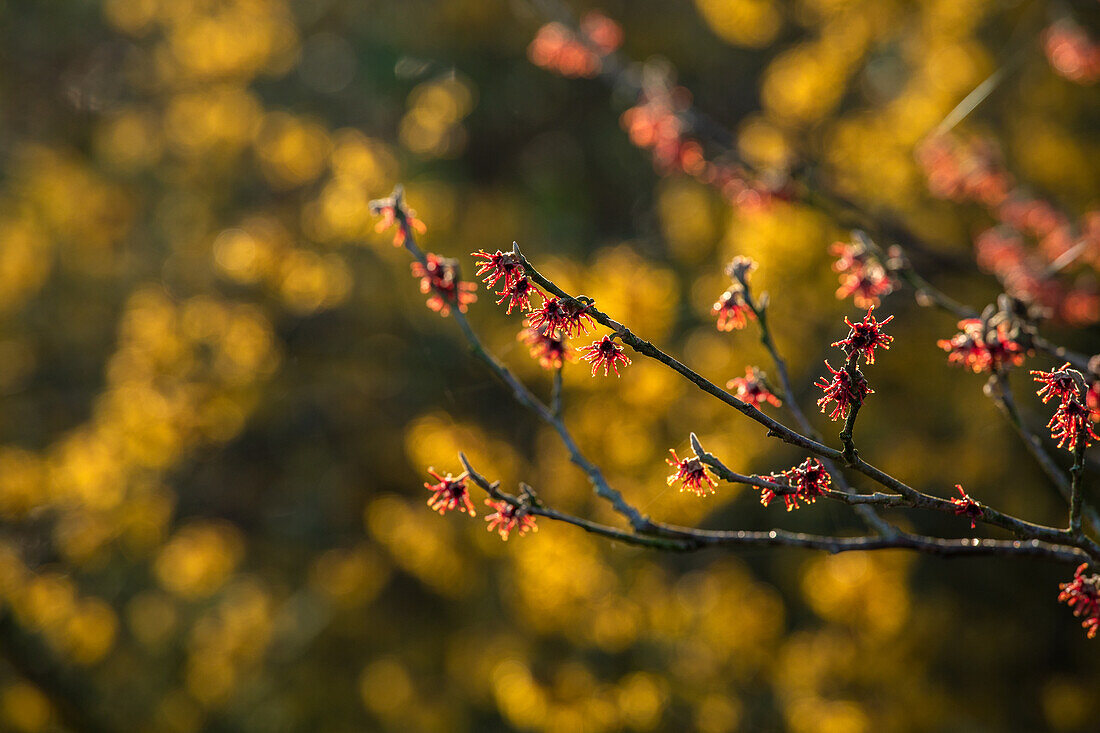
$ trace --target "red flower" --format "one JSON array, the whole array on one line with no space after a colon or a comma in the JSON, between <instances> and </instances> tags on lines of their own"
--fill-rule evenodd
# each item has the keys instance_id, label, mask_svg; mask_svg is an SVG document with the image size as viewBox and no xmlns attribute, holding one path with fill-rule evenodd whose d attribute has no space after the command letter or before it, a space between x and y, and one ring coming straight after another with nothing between
<instances>
[{"instance_id":1,"label":"red flower","mask_svg":"<svg viewBox=\"0 0 1100 733\"><path fill-rule=\"evenodd\" d=\"M1094 638L1100 630L1100 575L1095 574L1085 577L1084 572L1089 564L1083 563L1076 570L1072 582L1060 584L1059 602L1064 602L1073 609L1074 616L1082 619L1082 627L1086 629L1087 638Z\"/></svg>"},{"instance_id":2,"label":"red flower","mask_svg":"<svg viewBox=\"0 0 1100 733\"><path fill-rule=\"evenodd\" d=\"M831 345L842 348L846 355L857 351L864 359L866 364L875 364L874 350L877 346L887 350L894 337L882 333L881 328L893 319L892 315L880 322L875 319L873 315L874 306L872 304L862 322L853 323L845 316L845 322L850 328L850 332L846 338Z\"/></svg>"},{"instance_id":3,"label":"red flower","mask_svg":"<svg viewBox=\"0 0 1100 733\"><path fill-rule=\"evenodd\" d=\"M1071 452L1075 451L1079 440L1083 441L1086 448L1091 445L1092 440L1100 440L1100 436L1095 433L1092 426L1091 415L1092 411L1076 397L1062 402L1055 412L1047 426L1051 431L1052 439L1057 440L1059 448L1065 448Z\"/></svg>"},{"instance_id":4,"label":"red flower","mask_svg":"<svg viewBox=\"0 0 1100 733\"><path fill-rule=\"evenodd\" d=\"M464 472L457 477L450 475L442 476L434 471L434 468L429 468L428 473L438 482L434 484L424 483L425 488L435 493L427 501L427 506L443 515L449 510L455 510L466 513L472 517L476 514L470 498L466 483L468 473Z\"/></svg>"},{"instance_id":5,"label":"red flower","mask_svg":"<svg viewBox=\"0 0 1100 733\"><path fill-rule=\"evenodd\" d=\"M538 328L551 332L559 332L564 338L588 332L588 327L594 325L593 319L587 312L588 306L580 303L573 299L563 299L554 297L545 299L541 307L531 311L528 317L528 322L531 327Z\"/></svg>"},{"instance_id":6,"label":"red flower","mask_svg":"<svg viewBox=\"0 0 1100 733\"><path fill-rule=\"evenodd\" d=\"M742 330L750 319L755 320L756 316L754 312L745 301L741 286L736 284L721 295L717 302L713 305L712 310L717 316L717 328L721 331L731 331L735 329Z\"/></svg>"},{"instance_id":7,"label":"red flower","mask_svg":"<svg viewBox=\"0 0 1100 733\"><path fill-rule=\"evenodd\" d=\"M441 257L428 252L425 256L426 264L415 262L410 264L412 276L420 278L420 291L425 294L433 293L427 302L428 307L444 316L449 315L451 307L456 307L461 312L466 312L468 304L477 300L473 292L476 288L476 284L459 281L457 264L455 260Z\"/></svg>"},{"instance_id":8,"label":"red flower","mask_svg":"<svg viewBox=\"0 0 1100 733\"><path fill-rule=\"evenodd\" d=\"M864 377L857 371L854 379L846 369L838 370L833 369L829 363L825 361L826 366L832 374L831 380L822 377L814 384L823 390L824 396L816 402L822 409L822 413L826 413L827 405L831 402L837 403L829 416L831 420L847 417L853 405L861 405L867 395L873 393Z\"/></svg>"},{"instance_id":9,"label":"red flower","mask_svg":"<svg viewBox=\"0 0 1100 733\"><path fill-rule=\"evenodd\" d=\"M870 264L856 271L842 274L840 278L841 285L836 292L836 297L841 300L853 295L853 301L857 308L865 308L879 305L881 297L890 293L894 290L894 284L884 268L876 264Z\"/></svg>"},{"instance_id":10,"label":"red flower","mask_svg":"<svg viewBox=\"0 0 1100 733\"><path fill-rule=\"evenodd\" d=\"M538 288L525 276L519 276L510 283L506 282L502 290L496 293L500 298L495 302L499 305L508 300L506 314L510 314L514 308L519 307L522 312L530 311L532 307L530 297L539 294Z\"/></svg>"},{"instance_id":11,"label":"red flower","mask_svg":"<svg viewBox=\"0 0 1100 733\"><path fill-rule=\"evenodd\" d=\"M772 393L764 378L763 374L755 367L746 367L745 376L733 378L726 383L727 390L735 390L738 398L745 402L759 406L766 402L778 407L782 402Z\"/></svg>"},{"instance_id":12,"label":"red flower","mask_svg":"<svg viewBox=\"0 0 1100 733\"><path fill-rule=\"evenodd\" d=\"M957 484L956 486L961 498L954 498L950 501L956 506L955 515L966 515L970 520L972 529L976 528L976 520L982 518L984 513L979 503L975 501L965 492L961 486Z\"/></svg>"},{"instance_id":13,"label":"red flower","mask_svg":"<svg viewBox=\"0 0 1100 733\"><path fill-rule=\"evenodd\" d=\"M786 484L796 490L792 493L782 493L787 512L800 507L799 500L810 504L814 503L818 497L823 496L831 485L831 476L817 458L807 458L802 464L778 473L774 473L767 477L776 483ZM767 507L777 495L772 489L764 488L761 494L761 504Z\"/></svg>"},{"instance_id":14,"label":"red flower","mask_svg":"<svg viewBox=\"0 0 1100 733\"><path fill-rule=\"evenodd\" d=\"M980 318L964 319L958 323L959 332L949 340L937 340L938 346L948 352L948 361L963 366L977 373L985 371L997 371L1007 366L1018 366L1023 363L1026 353L1024 347L1011 336L1006 323L998 323L994 329L988 331Z\"/></svg>"},{"instance_id":15,"label":"red flower","mask_svg":"<svg viewBox=\"0 0 1100 733\"><path fill-rule=\"evenodd\" d=\"M1037 391L1037 395L1041 397L1044 404L1048 403L1051 399L1056 398L1062 403L1071 399L1079 398L1079 391L1075 376L1081 376L1076 370L1070 369L1071 364L1067 362L1062 366L1050 372L1045 372L1033 369L1029 374L1034 375L1034 380L1045 385Z\"/></svg>"},{"instance_id":16,"label":"red flower","mask_svg":"<svg viewBox=\"0 0 1100 733\"><path fill-rule=\"evenodd\" d=\"M406 240L406 227L401 224L401 217L397 211L395 199L393 197L370 202L370 209L373 215L383 217L375 226L376 232L381 232L393 225L397 226L394 237L393 244L398 247L403 246ZM416 217L415 210L404 208L404 216L409 226L418 233L422 234L426 232L426 225Z\"/></svg>"},{"instance_id":17,"label":"red flower","mask_svg":"<svg viewBox=\"0 0 1100 733\"><path fill-rule=\"evenodd\" d=\"M600 367L603 367L604 376L608 376L609 369L614 370L617 376L621 376L618 370L619 362L624 366L631 364L631 360L626 356L623 348L615 343L612 336L608 335L580 350L586 354L581 358L592 363L592 376L595 376Z\"/></svg>"},{"instance_id":18,"label":"red flower","mask_svg":"<svg viewBox=\"0 0 1100 733\"><path fill-rule=\"evenodd\" d=\"M670 486L677 481L681 481L681 491L690 490L700 497L709 493L713 493L717 483L707 470L705 466L697 456L693 456L680 460L674 450L670 449L671 459L666 459L666 463L675 468L675 472L667 477L667 482Z\"/></svg>"},{"instance_id":19,"label":"red flower","mask_svg":"<svg viewBox=\"0 0 1100 733\"><path fill-rule=\"evenodd\" d=\"M536 521L535 517L527 513L527 509L523 506L518 507L503 500L497 501L486 499L484 503L495 511L486 516L487 528L490 532L497 531L503 541L507 541L511 532L515 530L519 536L523 536L529 531L537 531Z\"/></svg>"},{"instance_id":20,"label":"red flower","mask_svg":"<svg viewBox=\"0 0 1100 733\"><path fill-rule=\"evenodd\" d=\"M558 333L531 328L525 328L518 333L518 338L530 346L530 353L532 357L537 359L541 367L547 369L557 369L562 367L565 360L572 360L572 355L568 346Z\"/></svg>"},{"instance_id":21,"label":"red flower","mask_svg":"<svg viewBox=\"0 0 1100 733\"><path fill-rule=\"evenodd\" d=\"M482 278L487 287L494 288L497 282L503 278L505 288L524 275L524 270L517 255L499 250L492 254L482 250L470 254L475 258L483 261L476 263L475 275Z\"/></svg>"}]
</instances>

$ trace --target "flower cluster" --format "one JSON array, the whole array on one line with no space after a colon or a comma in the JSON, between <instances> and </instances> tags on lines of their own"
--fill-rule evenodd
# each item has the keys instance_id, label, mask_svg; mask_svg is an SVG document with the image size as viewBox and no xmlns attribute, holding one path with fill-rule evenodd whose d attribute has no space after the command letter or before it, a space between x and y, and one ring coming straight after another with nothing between
<instances>
[{"instance_id":1,"label":"flower cluster","mask_svg":"<svg viewBox=\"0 0 1100 733\"><path fill-rule=\"evenodd\" d=\"M592 376L595 376L602 365L604 377L609 375L609 370L613 370L617 377L621 376L617 365L621 363L625 367L632 362L625 354L625 350L615 342L613 335L607 335L580 350L584 355L582 359L591 363L592 367Z\"/></svg>"},{"instance_id":2,"label":"flower cluster","mask_svg":"<svg viewBox=\"0 0 1100 733\"><path fill-rule=\"evenodd\" d=\"M430 508L443 514L450 510L455 510L468 514L472 517L477 516L470 498L466 482L469 474L465 472L457 477L447 474L443 476L435 472L434 468L429 468L427 472L436 480L436 484L424 483L425 488L434 493L426 502Z\"/></svg>"},{"instance_id":3,"label":"flower cluster","mask_svg":"<svg viewBox=\"0 0 1100 733\"><path fill-rule=\"evenodd\" d=\"M766 402L778 407L782 404L780 399L772 392L763 373L755 367L746 367L745 377L736 377L728 381L726 385L727 390L734 391L737 397L743 401L756 406L760 406Z\"/></svg>"},{"instance_id":4,"label":"flower cluster","mask_svg":"<svg viewBox=\"0 0 1100 733\"><path fill-rule=\"evenodd\" d=\"M836 403L829 415L831 420L846 419L853 407L861 405L866 397L873 392L862 373L857 368L853 368L851 374L846 367L835 371L826 359L825 365L832 374L831 378L821 377L814 384L823 390L823 396L816 402L821 408L822 414L826 412L830 403Z\"/></svg>"},{"instance_id":5,"label":"flower cluster","mask_svg":"<svg viewBox=\"0 0 1100 733\"><path fill-rule=\"evenodd\" d=\"M530 355L537 360L540 366L545 369L559 369L563 367L565 361L573 361L573 355L567 343L560 333L546 330L527 327L520 331L517 338L525 342L530 348Z\"/></svg>"},{"instance_id":6,"label":"flower cluster","mask_svg":"<svg viewBox=\"0 0 1100 733\"><path fill-rule=\"evenodd\" d=\"M1072 452L1076 450L1079 440L1087 448L1093 440L1100 440L1091 424L1098 417L1087 401L1087 397L1083 396L1081 387L1084 383L1084 376L1068 363L1050 372L1036 370L1030 371L1035 381L1043 385L1037 392L1044 404L1055 398L1059 400L1059 405L1047 426L1051 431L1052 439L1057 440L1059 448L1065 448Z\"/></svg>"},{"instance_id":7,"label":"flower cluster","mask_svg":"<svg viewBox=\"0 0 1100 733\"><path fill-rule=\"evenodd\" d=\"M602 67L602 58L616 50L622 43L622 32L618 24L597 11L591 11L581 19L579 35L562 23L552 22L541 27L528 48L528 57L535 65L558 73L567 78L592 77L598 74Z\"/></svg>"},{"instance_id":8,"label":"flower cluster","mask_svg":"<svg viewBox=\"0 0 1100 733\"><path fill-rule=\"evenodd\" d=\"M751 212L765 209L776 199L790 197L787 175L775 170L770 182L755 179L739 164L723 160L708 160L702 144L691 135L692 95L686 88L670 84L666 70L648 66L643 72L642 89L636 104L622 114L620 122L633 144L642 149L651 151L654 166L661 175L685 174L714 189L740 211Z\"/></svg>"},{"instance_id":9,"label":"flower cluster","mask_svg":"<svg viewBox=\"0 0 1100 733\"><path fill-rule=\"evenodd\" d=\"M393 246L400 247L405 246L407 235L407 226L421 234L426 233L426 225L417 218L415 211L404 205L400 193L393 196L368 202L371 215L383 217L376 225L375 231L379 233L392 226L396 226L393 242Z\"/></svg>"},{"instance_id":10,"label":"flower cluster","mask_svg":"<svg viewBox=\"0 0 1100 733\"><path fill-rule=\"evenodd\" d=\"M495 511L486 516L487 528L490 532L497 531L503 541L507 541L514 530L521 538L529 531L538 531L535 517L529 513L526 506L518 506L503 500L486 499L484 503Z\"/></svg>"},{"instance_id":11,"label":"flower cluster","mask_svg":"<svg viewBox=\"0 0 1100 733\"><path fill-rule=\"evenodd\" d=\"M1100 574L1085 575L1088 564L1084 563L1076 568L1073 580L1067 583L1060 584L1059 602L1064 602L1072 608L1074 616L1081 619L1088 638L1095 638L1100 631Z\"/></svg>"},{"instance_id":12,"label":"flower cluster","mask_svg":"<svg viewBox=\"0 0 1100 733\"><path fill-rule=\"evenodd\" d=\"M588 311L589 306L569 298L554 298L545 298L542 306L536 309L532 309L528 316L528 326L549 333L555 333L565 337L571 337L583 333L587 334L589 327L596 325Z\"/></svg>"},{"instance_id":13,"label":"flower cluster","mask_svg":"<svg viewBox=\"0 0 1100 733\"><path fill-rule=\"evenodd\" d=\"M443 316L449 315L451 308L455 307L461 312L466 312L468 304L478 300L474 293L477 284L459 281L457 260L438 256L432 253L426 253L424 263L414 261L410 266L413 277L420 278L420 291L424 294L432 293L427 302L427 307Z\"/></svg>"},{"instance_id":14,"label":"flower cluster","mask_svg":"<svg viewBox=\"0 0 1100 733\"><path fill-rule=\"evenodd\" d=\"M1063 77L1080 84L1092 84L1100 79L1100 45L1091 40L1082 27L1070 18L1062 18L1054 23L1043 32L1044 50L1052 68Z\"/></svg>"},{"instance_id":15,"label":"flower cluster","mask_svg":"<svg viewBox=\"0 0 1100 733\"><path fill-rule=\"evenodd\" d=\"M948 353L948 361L977 373L986 372L997 372L1007 367L1021 365L1028 350L1017 340L1007 320L1002 320L993 325L977 318L970 318L958 322L959 333L950 338L937 341L937 345Z\"/></svg>"},{"instance_id":16,"label":"flower cluster","mask_svg":"<svg viewBox=\"0 0 1100 733\"><path fill-rule=\"evenodd\" d=\"M951 502L956 506L955 515L966 515L970 520L972 529L976 528L976 521L984 516L984 512L979 503L971 498L963 489L961 485L955 485L961 497L951 499Z\"/></svg>"},{"instance_id":17,"label":"flower cluster","mask_svg":"<svg viewBox=\"0 0 1100 733\"><path fill-rule=\"evenodd\" d=\"M1075 223L1051 201L1038 197L1016 182L1006 170L995 147L984 139L963 139L949 135L938 135L925 140L918 152L918 160L925 170L930 191L937 197L983 205L998 224L977 235L975 245L979 265L999 279L1009 295L1042 308L1066 322L1082 325L1100 321L1100 294L1093 279L1062 277L1073 267L1090 266L1095 271L1100 265L1100 211L1088 211Z\"/></svg>"},{"instance_id":18,"label":"flower cluster","mask_svg":"<svg viewBox=\"0 0 1100 733\"><path fill-rule=\"evenodd\" d=\"M713 305L712 312L717 316L717 327L719 331L742 330L750 320L755 320L757 316L754 310L747 300L746 291L749 274L755 269L756 263L748 257L736 256L725 269L732 282L730 286Z\"/></svg>"},{"instance_id":19,"label":"flower cluster","mask_svg":"<svg viewBox=\"0 0 1100 733\"><path fill-rule=\"evenodd\" d=\"M845 316L845 323L851 328L846 338L830 344L834 347L841 348L846 355L857 354L863 357L866 364L874 364L875 360L874 353L875 348L889 349L889 344L893 341L893 337L882 332L882 328L893 319L892 315L881 321L877 321L873 315L874 306L872 305L861 322L853 323Z\"/></svg>"},{"instance_id":20,"label":"flower cluster","mask_svg":"<svg viewBox=\"0 0 1100 733\"><path fill-rule=\"evenodd\" d=\"M811 505L831 487L831 476L817 458L808 458L801 464L778 473L773 473L766 477L776 483L784 484L794 489L793 493L782 493L787 512L800 507L799 500ZM761 494L761 504L767 508L777 495L773 489L763 488Z\"/></svg>"},{"instance_id":21,"label":"flower cluster","mask_svg":"<svg viewBox=\"0 0 1100 733\"><path fill-rule=\"evenodd\" d=\"M667 479L667 484L671 486L677 481L681 482L681 491L690 490L700 497L713 492L717 484L699 457L694 455L683 459L679 458L674 450L670 449L671 458L665 461L676 470Z\"/></svg>"},{"instance_id":22,"label":"flower cluster","mask_svg":"<svg viewBox=\"0 0 1100 733\"><path fill-rule=\"evenodd\" d=\"M862 242L855 241L850 243L836 242L830 247L830 251L837 259L832 268L839 274L840 286L836 292L837 298L842 300L851 297L858 308L867 308L879 305L882 297L892 292L895 288L895 284L884 267Z\"/></svg>"}]
</instances>

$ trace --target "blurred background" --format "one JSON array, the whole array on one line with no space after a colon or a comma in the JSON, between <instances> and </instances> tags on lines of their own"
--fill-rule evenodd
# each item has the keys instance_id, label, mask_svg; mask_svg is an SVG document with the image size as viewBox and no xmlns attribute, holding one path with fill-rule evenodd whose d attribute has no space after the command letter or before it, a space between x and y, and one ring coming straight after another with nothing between
<instances>
[{"instance_id":1,"label":"blurred background","mask_svg":"<svg viewBox=\"0 0 1100 733\"><path fill-rule=\"evenodd\" d=\"M738 731L1094 731L1100 711L1100 655L1055 594L1073 569L1042 560L938 559L891 553L829 555L790 550L672 556L613 544L544 520L538 533L502 543L481 520L427 510L426 467L458 473L457 450L508 489L524 479L558 508L615 523L555 439L469 354L452 320L429 312L390 233L376 234L367 204L401 182L428 231L420 243L473 269L468 252L520 244L540 269L720 384L767 360L753 330L719 334L708 309L727 284L721 268L736 253L759 261L753 284L771 293L773 329L805 407L851 303L839 300L827 245L847 234L823 211L795 201L742 210L687 175L661 175L621 129L620 116L636 96L596 79L566 79L530 63L528 46L547 19L544 4L513 0L5 0L0 11L0 729L14 731ZM623 56L673 73L756 166L807 169L870 209L890 208L934 246L919 256L925 277L978 309L1001 292L997 280L974 265L972 238L991 222L985 209L933 198L913 151L963 97L1001 66L1009 69L1001 85L959 128L993 141L1016 176L1078 216L1097 203L1099 107L1094 88L1052 67L1043 43L1055 21L1096 30L1096 3L962 0L607 0L599 8L624 28ZM565 417L582 446L630 501L658 519L721 528L861 531L850 509L826 502L789 514L734 486L703 500L665 486L667 449L685 450L690 430L737 472L770 473L803 458L655 363L639 359L618 379L591 379L584 364L565 367ZM884 300L896 341L870 374L876 392L860 414L862 452L918 488L947 497L959 482L976 498L1045 523L1064 523L1064 505L981 388L985 378L950 368L935 342L956 332L952 316L919 307L904 290ZM550 382L482 287L469 319L501 358L544 396ZM1091 354L1100 336L1088 319L1045 327L1052 339ZM958 537L970 531L961 519L916 514L891 516L906 527ZM1025 420L1039 431L1048 416L1020 370L1012 378ZM552 6L580 15L591 4Z\"/></svg>"}]
</instances>

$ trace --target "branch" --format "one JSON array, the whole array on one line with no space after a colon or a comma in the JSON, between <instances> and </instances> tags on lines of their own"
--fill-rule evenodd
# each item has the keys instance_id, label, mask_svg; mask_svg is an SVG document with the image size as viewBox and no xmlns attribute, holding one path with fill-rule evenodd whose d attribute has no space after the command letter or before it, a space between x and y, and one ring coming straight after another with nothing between
<instances>
[{"instance_id":1,"label":"branch","mask_svg":"<svg viewBox=\"0 0 1100 733\"><path fill-rule=\"evenodd\" d=\"M767 428L769 436L777 437L787 443L801 447L821 457L844 461L853 468L883 486L905 497L913 507L954 512L956 507L952 502L922 492L908 485L857 456L851 461L846 460L843 453L797 432L772 418L753 406L738 399L648 342L634 335L630 330L595 307L589 299L568 294L535 269L515 246L512 251L522 265L527 276L544 289L560 298L569 299L587 304L586 312L598 322L613 331L622 341L637 352L664 364L682 375L700 388ZM1100 561L1100 545L1087 537L1075 537L1065 530L1029 522L995 510L983 504L983 516L980 521L1009 530L1018 537L1072 545L1083 550Z\"/></svg>"},{"instance_id":2,"label":"branch","mask_svg":"<svg viewBox=\"0 0 1100 733\"><path fill-rule=\"evenodd\" d=\"M452 313L474 354L486 364L512 391L518 402L529 409L556 431L569 454L571 461L587 474L597 496L605 500L635 528L647 526L649 521L634 507L628 503L618 491L609 485L599 468L583 456L560 416L544 404L514 375L486 350L460 309L454 308ZM399 184L392 194L394 217L404 234L404 246L422 265L427 266L426 254L417 245L403 200L404 192Z\"/></svg>"},{"instance_id":3,"label":"branch","mask_svg":"<svg viewBox=\"0 0 1100 733\"><path fill-rule=\"evenodd\" d=\"M745 549L778 546L822 550L832 553L894 549L907 549L944 557L971 556L1025 556L1046 558L1072 563L1079 563L1088 558L1080 549L1041 541L1011 541L974 538L944 539L906 533L899 533L892 537L868 536L845 537L816 535L779 530L755 531L742 530L724 531L696 529L654 522L645 533L619 530L551 509L539 503L525 504L522 499L500 491L498 482L491 482L473 468L461 452L458 457L474 483L495 498L525 509L532 514L579 527L588 532L626 543L657 549L673 551L692 551L710 547Z\"/></svg>"},{"instance_id":4,"label":"branch","mask_svg":"<svg viewBox=\"0 0 1100 733\"><path fill-rule=\"evenodd\" d=\"M1040 438L1028 430L1024 423L1016 405L1005 374L995 373L987 384L986 392L1020 437L1029 451L1068 504L1072 504L1073 493L1070 480L1057 464L1045 447ZM1085 505L1082 510L1093 532L1100 532L1100 515L1092 505Z\"/></svg>"},{"instance_id":5,"label":"branch","mask_svg":"<svg viewBox=\"0 0 1100 733\"><path fill-rule=\"evenodd\" d=\"M760 331L760 340L768 352L775 367L783 394L784 403L803 433L820 443L824 442L821 434L816 431L795 398L786 363L780 354L772 336L768 320L766 292L759 300L754 297L747 278L741 278L742 298L756 316ZM886 521L871 507L864 504L857 503L854 510L865 524L881 535L890 536L897 532L896 528ZM855 491L835 462L828 458L822 458L822 462L843 492L854 496Z\"/></svg>"}]
</instances>

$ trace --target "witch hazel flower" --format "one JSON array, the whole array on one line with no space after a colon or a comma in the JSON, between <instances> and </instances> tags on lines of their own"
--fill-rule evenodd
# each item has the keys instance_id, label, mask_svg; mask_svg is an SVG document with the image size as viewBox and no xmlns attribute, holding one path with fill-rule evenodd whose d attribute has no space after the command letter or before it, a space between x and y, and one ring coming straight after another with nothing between
<instances>
[{"instance_id":1,"label":"witch hazel flower","mask_svg":"<svg viewBox=\"0 0 1100 733\"><path fill-rule=\"evenodd\" d=\"M464 472L456 477L449 473L443 476L436 472L433 468L429 468L427 472L436 480L436 484L424 483L425 488L434 493L427 501L428 506L442 515L451 510L455 510L468 514L472 517L477 516L470 498L466 482L469 473Z\"/></svg>"},{"instance_id":2,"label":"witch hazel flower","mask_svg":"<svg viewBox=\"0 0 1100 733\"><path fill-rule=\"evenodd\" d=\"M528 316L528 323L532 328L536 328L549 332L558 332L565 337L570 337L588 332L589 327L595 323L588 311L590 306L571 298L561 298L554 297L545 299L541 307L531 310Z\"/></svg>"},{"instance_id":3,"label":"witch hazel flower","mask_svg":"<svg viewBox=\"0 0 1100 733\"><path fill-rule=\"evenodd\" d=\"M503 500L486 499L484 503L495 511L486 516L487 528L490 532L496 531L503 541L507 541L514 530L520 538L530 531L538 531L534 515L529 514L526 506L518 506Z\"/></svg>"},{"instance_id":4,"label":"witch hazel flower","mask_svg":"<svg viewBox=\"0 0 1100 733\"><path fill-rule=\"evenodd\" d=\"M1071 362L1067 362L1060 367L1050 372L1044 372L1040 370L1031 370L1030 373L1035 381L1044 385L1036 392L1041 399L1044 404L1055 398L1062 402L1079 397L1078 385L1075 377L1080 377L1080 373L1071 368Z\"/></svg>"},{"instance_id":5,"label":"witch hazel flower","mask_svg":"<svg viewBox=\"0 0 1100 733\"><path fill-rule=\"evenodd\" d=\"M498 249L494 254L481 250L471 253L472 257L479 261L475 263L476 267L475 276L481 278L485 285L490 288L496 287L497 282L503 279L505 287L524 275L524 269L517 254L510 252L504 252Z\"/></svg>"},{"instance_id":6,"label":"witch hazel flower","mask_svg":"<svg viewBox=\"0 0 1100 733\"><path fill-rule=\"evenodd\" d=\"M726 273L732 281L731 285L719 298L712 307L712 311L717 317L717 327L719 331L730 331L743 329L749 321L756 319L756 314L750 305L745 295L749 274L756 268L756 263L748 257L736 256L726 268Z\"/></svg>"},{"instance_id":7,"label":"witch hazel flower","mask_svg":"<svg viewBox=\"0 0 1100 733\"><path fill-rule=\"evenodd\" d=\"M410 228L421 234L426 233L426 225L417 218L415 211L407 207L401 208L403 206L400 194L369 202L369 210L373 215L382 217L375 227L375 231L380 233L392 226L396 226L393 242L394 247L405 246L407 233L406 227L402 223L402 217Z\"/></svg>"},{"instance_id":8,"label":"witch hazel flower","mask_svg":"<svg viewBox=\"0 0 1100 733\"><path fill-rule=\"evenodd\" d=\"M1084 563L1077 567L1072 581L1060 584L1059 602L1065 602L1072 610L1075 617L1082 619L1082 626L1086 631L1086 636L1091 639L1096 637L1100 630L1100 574L1085 575L1088 564Z\"/></svg>"},{"instance_id":9,"label":"witch hazel flower","mask_svg":"<svg viewBox=\"0 0 1100 733\"><path fill-rule=\"evenodd\" d=\"M858 308L867 308L879 305L882 297L892 292L895 288L895 284L885 269L863 242L854 241L849 243L837 242L830 247L830 252L838 258L832 267L840 276L840 286L836 292L836 297L841 300L851 297Z\"/></svg>"},{"instance_id":10,"label":"witch hazel flower","mask_svg":"<svg viewBox=\"0 0 1100 733\"><path fill-rule=\"evenodd\" d=\"M951 502L956 506L955 515L965 515L970 521L971 529L976 528L976 521L984 516L984 512L979 503L971 498L963 489L961 485L956 484L956 488L960 494L960 498L952 498Z\"/></svg>"},{"instance_id":11,"label":"witch hazel flower","mask_svg":"<svg viewBox=\"0 0 1100 733\"><path fill-rule=\"evenodd\" d=\"M538 361L540 366L545 369L560 369L566 360L573 360L573 354L559 332L529 327L524 329L519 333L517 338L525 342L530 348L530 355Z\"/></svg>"},{"instance_id":12,"label":"witch hazel flower","mask_svg":"<svg viewBox=\"0 0 1100 733\"><path fill-rule=\"evenodd\" d=\"M1057 446L1072 452L1076 451L1079 440L1087 449L1094 439L1100 441L1100 437L1095 432L1092 426L1092 411L1078 399L1074 398L1061 403L1055 412L1047 426L1051 431L1052 439L1058 441Z\"/></svg>"},{"instance_id":13,"label":"witch hazel flower","mask_svg":"<svg viewBox=\"0 0 1100 733\"><path fill-rule=\"evenodd\" d=\"M451 308L455 307L461 312L466 312L468 304L476 301L478 297L474 293L477 284L459 281L458 276L458 264L456 260L441 257L432 253L426 253L424 263L414 262L410 264L412 276L420 278L420 292L426 294L431 293L426 306L443 316L449 315Z\"/></svg>"},{"instance_id":14,"label":"witch hazel flower","mask_svg":"<svg viewBox=\"0 0 1100 733\"><path fill-rule=\"evenodd\" d=\"M1027 350L1011 333L1007 322L1001 322L990 328L979 318L970 318L958 322L959 333L951 338L937 341L937 346L948 352L948 361L977 373L984 372L996 372L1008 366L1018 366L1023 363Z\"/></svg>"},{"instance_id":15,"label":"witch hazel flower","mask_svg":"<svg viewBox=\"0 0 1100 733\"><path fill-rule=\"evenodd\" d=\"M894 337L884 334L881 329L893 319L892 315L881 321L877 321L873 315L874 306L872 304L861 322L853 323L845 316L845 323L849 326L850 330L846 338L831 344L832 346L841 348L847 356L856 353L863 357L866 364L875 364L874 351L877 347L887 351Z\"/></svg>"},{"instance_id":16,"label":"witch hazel flower","mask_svg":"<svg viewBox=\"0 0 1100 733\"><path fill-rule=\"evenodd\" d=\"M765 378L764 374L757 367L746 367L745 377L736 377L728 381L726 385L727 390L734 391L737 398L747 403L759 406L765 403L769 403L777 407L781 405L781 401L772 391Z\"/></svg>"},{"instance_id":17,"label":"witch hazel flower","mask_svg":"<svg viewBox=\"0 0 1100 733\"><path fill-rule=\"evenodd\" d=\"M815 503L816 499L824 495L831 485L831 476L818 459L808 458L801 464L778 473L773 473L766 477L777 483L786 484L795 491L782 494L787 511L791 511L800 507L800 501L810 504ZM761 504L767 508L777 495L771 488L763 488L761 494Z\"/></svg>"},{"instance_id":18,"label":"witch hazel flower","mask_svg":"<svg viewBox=\"0 0 1100 733\"><path fill-rule=\"evenodd\" d=\"M596 376L599 368L603 367L603 376L609 376L609 370L613 370L617 377L621 376L618 369L619 364L626 366L631 364L631 360L627 357L623 348L615 342L612 335L607 335L580 350L584 355L582 359L592 364L592 376Z\"/></svg>"},{"instance_id":19,"label":"witch hazel flower","mask_svg":"<svg viewBox=\"0 0 1100 733\"><path fill-rule=\"evenodd\" d=\"M680 491L689 490L699 496L703 496L714 493L717 483L698 456L691 456L683 459L679 458L674 450L670 449L671 458L665 461L676 470L667 479L667 484L671 486L678 481L681 483Z\"/></svg>"},{"instance_id":20,"label":"witch hazel flower","mask_svg":"<svg viewBox=\"0 0 1100 733\"><path fill-rule=\"evenodd\" d=\"M1077 449L1078 441L1082 441L1085 447L1091 445L1092 440L1100 440L1093 428L1092 424L1096 419L1095 410L1087 403L1088 395L1082 400L1081 387L1085 377L1068 363L1050 372L1032 370L1033 380L1043 385L1037 392L1044 404L1057 397L1059 405L1047 426L1051 431L1052 439L1057 440L1059 448L1065 448L1072 452Z\"/></svg>"},{"instance_id":21,"label":"witch hazel flower","mask_svg":"<svg viewBox=\"0 0 1100 733\"><path fill-rule=\"evenodd\" d=\"M879 305L882 297L894 291L894 284L883 267L875 263L862 268L859 272L848 273L841 275L841 283L836 292L836 297L841 300L852 297L856 307L863 308Z\"/></svg>"},{"instance_id":22,"label":"witch hazel flower","mask_svg":"<svg viewBox=\"0 0 1100 733\"><path fill-rule=\"evenodd\" d=\"M874 393L860 371L854 369L855 377L846 369L834 370L826 359L825 364L832 375L831 379L824 377L819 378L815 385L822 389L824 394L816 403L821 407L821 412L825 413L830 403L836 403L829 416L831 420L846 419L853 406L859 406L869 394Z\"/></svg>"},{"instance_id":23,"label":"witch hazel flower","mask_svg":"<svg viewBox=\"0 0 1100 733\"><path fill-rule=\"evenodd\" d=\"M495 294L501 297L496 302L499 306L507 301L506 314L510 315L514 308L518 308L523 312L532 311L531 296L541 294L537 287L525 276L519 276L509 283L507 281L502 289Z\"/></svg>"}]
</instances>

